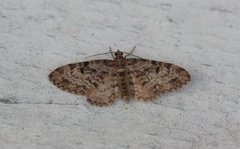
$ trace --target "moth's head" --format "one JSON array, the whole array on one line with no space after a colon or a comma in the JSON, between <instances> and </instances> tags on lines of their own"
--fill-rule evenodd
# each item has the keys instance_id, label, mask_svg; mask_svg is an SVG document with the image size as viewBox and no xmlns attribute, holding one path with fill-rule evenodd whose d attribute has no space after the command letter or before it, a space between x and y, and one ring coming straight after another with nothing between
<instances>
[{"instance_id":1,"label":"moth's head","mask_svg":"<svg viewBox=\"0 0 240 149\"><path fill-rule=\"evenodd\" d=\"M124 58L123 57L123 52L122 52L119 50L118 49L116 53L115 51L115 58L120 59Z\"/></svg>"}]
</instances>

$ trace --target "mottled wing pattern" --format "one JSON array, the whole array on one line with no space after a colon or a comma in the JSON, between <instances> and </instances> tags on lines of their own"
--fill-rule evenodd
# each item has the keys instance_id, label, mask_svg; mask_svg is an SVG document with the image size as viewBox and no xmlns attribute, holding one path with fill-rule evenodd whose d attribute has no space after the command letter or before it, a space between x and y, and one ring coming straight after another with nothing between
<instances>
[{"instance_id":1,"label":"mottled wing pattern","mask_svg":"<svg viewBox=\"0 0 240 149\"><path fill-rule=\"evenodd\" d=\"M89 61L71 64L66 65L58 68L49 74L49 79L54 85L63 90L74 94L81 95L86 95L87 97L87 101L94 105L103 106L110 105L117 96L118 94L117 88L114 86L115 80L113 73L114 73L114 68L112 67L113 63L113 61L109 60L96 60L94 61Z\"/></svg>"},{"instance_id":2,"label":"mottled wing pattern","mask_svg":"<svg viewBox=\"0 0 240 149\"><path fill-rule=\"evenodd\" d=\"M130 71L130 74L133 82L134 88L134 95L137 99L146 101L154 98L164 92L171 91L175 89L180 87L190 81L190 76L187 71L180 67L172 64L144 59L127 59L126 65Z\"/></svg>"}]
</instances>

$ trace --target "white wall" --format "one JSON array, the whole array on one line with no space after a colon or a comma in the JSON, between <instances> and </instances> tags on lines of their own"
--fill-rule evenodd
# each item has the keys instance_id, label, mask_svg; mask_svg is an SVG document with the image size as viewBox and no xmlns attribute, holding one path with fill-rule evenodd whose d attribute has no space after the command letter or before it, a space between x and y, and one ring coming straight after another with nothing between
<instances>
[{"instance_id":1,"label":"white wall","mask_svg":"<svg viewBox=\"0 0 240 149\"><path fill-rule=\"evenodd\" d=\"M189 149L216 148L229 149L240 148L240 66L240 0L206 0L202 1L186 0L134 0L130 1L112 0L18 0L0 0L0 136L0 149L31 149L35 148L40 149L93 148L148 148L155 149L164 148ZM132 100L128 105L121 100L106 108L93 107L85 101L85 97L72 95L62 91L53 86L48 80L48 74L56 68L65 64L80 61L85 61L87 56L108 51L108 45L126 52L136 44L137 48L134 54L145 58L177 64L187 69L192 77L192 81L182 89L163 95L153 102L143 103ZM102 55L90 59L106 58L110 59L111 55Z\"/></svg>"}]
</instances>

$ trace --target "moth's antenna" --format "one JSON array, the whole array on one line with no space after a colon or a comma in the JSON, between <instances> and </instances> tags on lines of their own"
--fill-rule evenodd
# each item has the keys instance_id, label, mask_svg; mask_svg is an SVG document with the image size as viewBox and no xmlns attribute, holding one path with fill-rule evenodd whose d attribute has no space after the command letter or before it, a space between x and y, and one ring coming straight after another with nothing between
<instances>
[{"instance_id":1,"label":"moth's antenna","mask_svg":"<svg viewBox=\"0 0 240 149\"><path fill-rule=\"evenodd\" d=\"M110 51L112 57L114 58L113 52L111 47L109 47L109 51Z\"/></svg>"},{"instance_id":2,"label":"moth's antenna","mask_svg":"<svg viewBox=\"0 0 240 149\"><path fill-rule=\"evenodd\" d=\"M104 52L106 53L101 53L88 56L86 58L92 57L100 55L109 54L109 53L113 54L110 52Z\"/></svg>"},{"instance_id":3,"label":"moth's antenna","mask_svg":"<svg viewBox=\"0 0 240 149\"><path fill-rule=\"evenodd\" d=\"M129 54L128 52L126 56L125 54L125 58L130 55L132 55L132 54L136 48L136 46L134 46L130 52Z\"/></svg>"},{"instance_id":4,"label":"moth's antenna","mask_svg":"<svg viewBox=\"0 0 240 149\"><path fill-rule=\"evenodd\" d=\"M140 59L144 59L143 58L135 55L131 55L132 56Z\"/></svg>"},{"instance_id":5,"label":"moth's antenna","mask_svg":"<svg viewBox=\"0 0 240 149\"><path fill-rule=\"evenodd\" d=\"M101 53L88 56L86 58L92 57L100 55L109 54L110 53L113 58L115 58L114 53L116 52L113 52L111 47L109 47L109 52ZM126 52L121 52L127 55L124 56L125 58L130 55L132 56L135 57L142 59L141 57L137 56L132 54L136 48L136 46L135 46L131 49L130 53Z\"/></svg>"},{"instance_id":6,"label":"moth's antenna","mask_svg":"<svg viewBox=\"0 0 240 149\"><path fill-rule=\"evenodd\" d=\"M132 54L130 54L131 56L141 59L144 59L140 57ZM122 53L128 54L130 53L127 52L124 52Z\"/></svg>"}]
</instances>

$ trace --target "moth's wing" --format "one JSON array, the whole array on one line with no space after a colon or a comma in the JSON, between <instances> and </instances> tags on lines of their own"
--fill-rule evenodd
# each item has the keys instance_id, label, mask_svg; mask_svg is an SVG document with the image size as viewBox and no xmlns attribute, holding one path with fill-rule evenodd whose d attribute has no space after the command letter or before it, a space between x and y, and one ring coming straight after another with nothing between
<instances>
[{"instance_id":1,"label":"moth's wing","mask_svg":"<svg viewBox=\"0 0 240 149\"><path fill-rule=\"evenodd\" d=\"M69 64L58 68L49 74L49 79L54 85L63 90L74 94L81 95L87 95L87 101L95 105L102 106L106 105L111 104L116 97L115 95L117 91L116 90L114 84L115 79L113 73L114 73L113 62L112 60L96 60L94 61L89 61L77 63Z\"/></svg>"},{"instance_id":2,"label":"moth's wing","mask_svg":"<svg viewBox=\"0 0 240 149\"><path fill-rule=\"evenodd\" d=\"M146 59L127 59L127 67L129 68L133 83L134 87L134 95L137 99L142 100L149 100L154 98L164 92L171 91L175 89L180 87L190 81L190 76L188 72L184 69L176 65L162 62L148 60Z\"/></svg>"}]
</instances>

